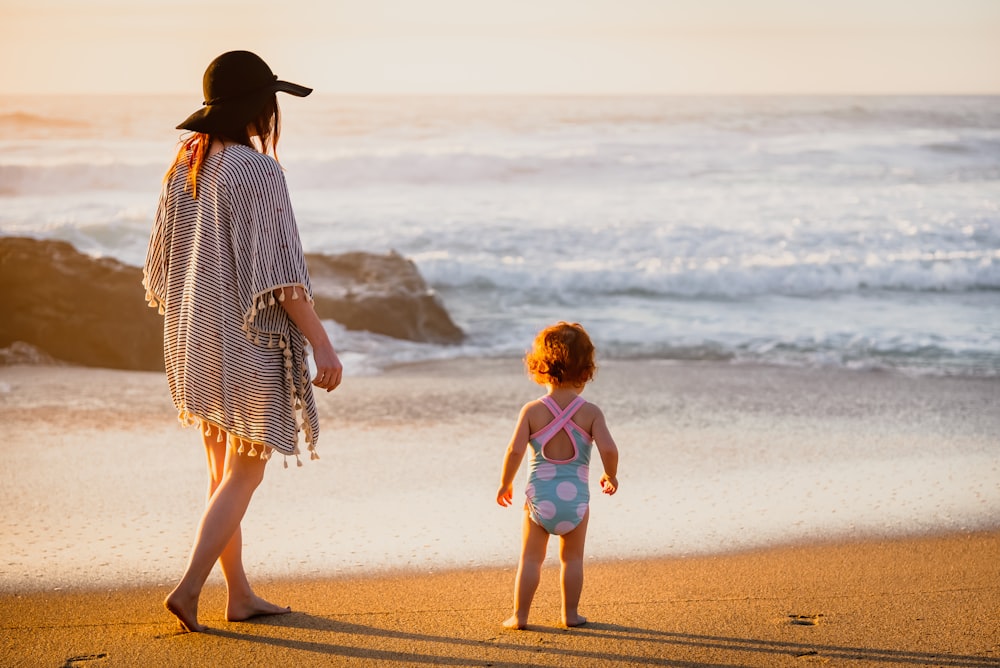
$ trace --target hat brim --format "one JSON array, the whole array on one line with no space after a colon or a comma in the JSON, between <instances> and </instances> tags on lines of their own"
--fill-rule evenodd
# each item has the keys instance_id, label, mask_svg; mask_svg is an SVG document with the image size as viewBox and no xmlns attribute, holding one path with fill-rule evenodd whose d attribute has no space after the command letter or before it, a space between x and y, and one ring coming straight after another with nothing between
<instances>
[{"instance_id":1,"label":"hat brim","mask_svg":"<svg viewBox=\"0 0 1000 668\"><path fill-rule=\"evenodd\" d=\"M300 97L307 97L314 89L285 81L277 80L271 87L274 92L285 92Z\"/></svg>"},{"instance_id":2,"label":"hat brim","mask_svg":"<svg viewBox=\"0 0 1000 668\"><path fill-rule=\"evenodd\" d=\"M260 110L267 99L276 92L283 92L299 97L307 97L314 89L286 81L276 80L264 88L234 99L215 104L208 104L197 110L175 128L208 134L231 131L244 126L252 120Z\"/></svg>"}]
</instances>

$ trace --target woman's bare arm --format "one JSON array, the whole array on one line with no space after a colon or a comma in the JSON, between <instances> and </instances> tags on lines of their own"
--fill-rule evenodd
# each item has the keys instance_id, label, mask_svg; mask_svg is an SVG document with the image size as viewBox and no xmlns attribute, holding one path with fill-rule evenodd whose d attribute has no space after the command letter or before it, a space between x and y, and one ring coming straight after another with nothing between
<instances>
[{"instance_id":1,"label":"woman's bare arm","mask_svg":"<svg viewBox=\"0 0 1000 668\"><path fill-rule=\"evenodd\" d=\"M331 391L342 382L342 365L325 329L315 311L313 304L305 298L293 299L290 294L285 294L284 299L279 299L280 304L293 322L306 337L312 348L317 371L316 377L312 381L315 386ZM274 292L279 297L284 288Z\"/></svg>"}]
</instances>

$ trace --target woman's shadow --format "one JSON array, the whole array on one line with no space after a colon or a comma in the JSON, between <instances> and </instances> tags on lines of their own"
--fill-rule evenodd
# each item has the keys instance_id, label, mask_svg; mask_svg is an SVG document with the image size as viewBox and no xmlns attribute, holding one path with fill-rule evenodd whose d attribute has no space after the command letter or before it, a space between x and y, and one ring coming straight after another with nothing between
<instances>
[{"instance_id":1,"label":"woman's shadow","mask_svg":"<svg viewBox=\"0 0 1000 668\"><path fill-rule=\"evenodd\" d=\"M482 643L458 638L394 630L342 621L300 612L292 612L287 614L253 618L245 622L240 626L277 627L303 630L310 639L283 638L250 631L240 632L227 629L211 628L208 634L237 641L255 643L337 657L364 659L396 663L422 663L448 665L487 666L493 665L492 661L471 659L466 656L450 656L439 649L427 653L386 649L386 640L404 640L411 644L415 641L431 644L472 645L482 647Z\"/></svg>"}]
</instances>

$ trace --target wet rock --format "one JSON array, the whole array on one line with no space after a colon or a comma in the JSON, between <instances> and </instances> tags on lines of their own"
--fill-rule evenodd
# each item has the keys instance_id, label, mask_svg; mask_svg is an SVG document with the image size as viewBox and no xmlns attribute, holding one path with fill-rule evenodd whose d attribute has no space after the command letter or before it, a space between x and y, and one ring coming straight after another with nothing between
<instances>
[{"instance_id":1,"label":"wet rock","mask_svg":"<svg viewBox=\"0 0 1000 668\"><path fill-rule=\"evenodd\" d=\"M80 365L139 370L162 370L162 317L145 304L141 270L109 258L94 258L79 252L67 242L0 236L0 349L20 341L28 344L44 355ZM313 254L306 256L313 282L317 311L322 319L332 319L353 330L365 330L417 342L456 343L465 338L412 262L395 253L383 255L356 252L330 256Z\"/></svg>"},{"instance_id":2,"label":"wet rock","mask_svg":"<svg viewBox=\"0 0 1000 668\"><path fill-rule=\"evenodd\" d=\"M456 326L436 295L425 282L414 263L395 252L382 255L359 252L351 252L337 255L306 254L317 312L321 319L332 319L345 325L348 329L369 331L400 339L443 344L456 344L464 339L464 332Z\"/></svg>"},{"instance_id":3,"label":"wet rock","mask_svg":"<svg viewBox=\"0 0 1000 668\"><path fill-rule=\"evenodd\" d=\"M110 258L94 258L79 252L67 242L6 237L0 240L0 347L7 347L17 341L24 342L60 360L82 365L135 370L163 370L162 317L145 305L140 270Z\"/></svg>"}]
</instances>

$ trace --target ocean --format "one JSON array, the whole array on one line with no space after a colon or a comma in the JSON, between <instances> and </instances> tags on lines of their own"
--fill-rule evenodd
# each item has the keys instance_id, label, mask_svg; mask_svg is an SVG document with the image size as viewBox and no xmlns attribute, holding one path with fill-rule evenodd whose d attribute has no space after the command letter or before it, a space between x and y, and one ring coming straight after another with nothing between
<instances>
[{"instance_id":1,"label":"ocean","mask_svg":"<svg viewBox=\"0 0 1000 668\"><path fill-rule=\"evenodd\" d=\"M305 99L282 97L283 131L279 148L306 251L320 253L397 251L413 261L467 337L459 346L407 342L327 324L349 374L371 374L397 363L440 359L521 355L538 329L557 320L581 321L591 333L603 358L725 361L942 375L1000 377L1000 97L340 97L318 94ZM201 102L194 96L0 97L0 235L67 240L86 253L141 266L161 181L181 133L172 128Z\"/></svg>"}]
</instances>

